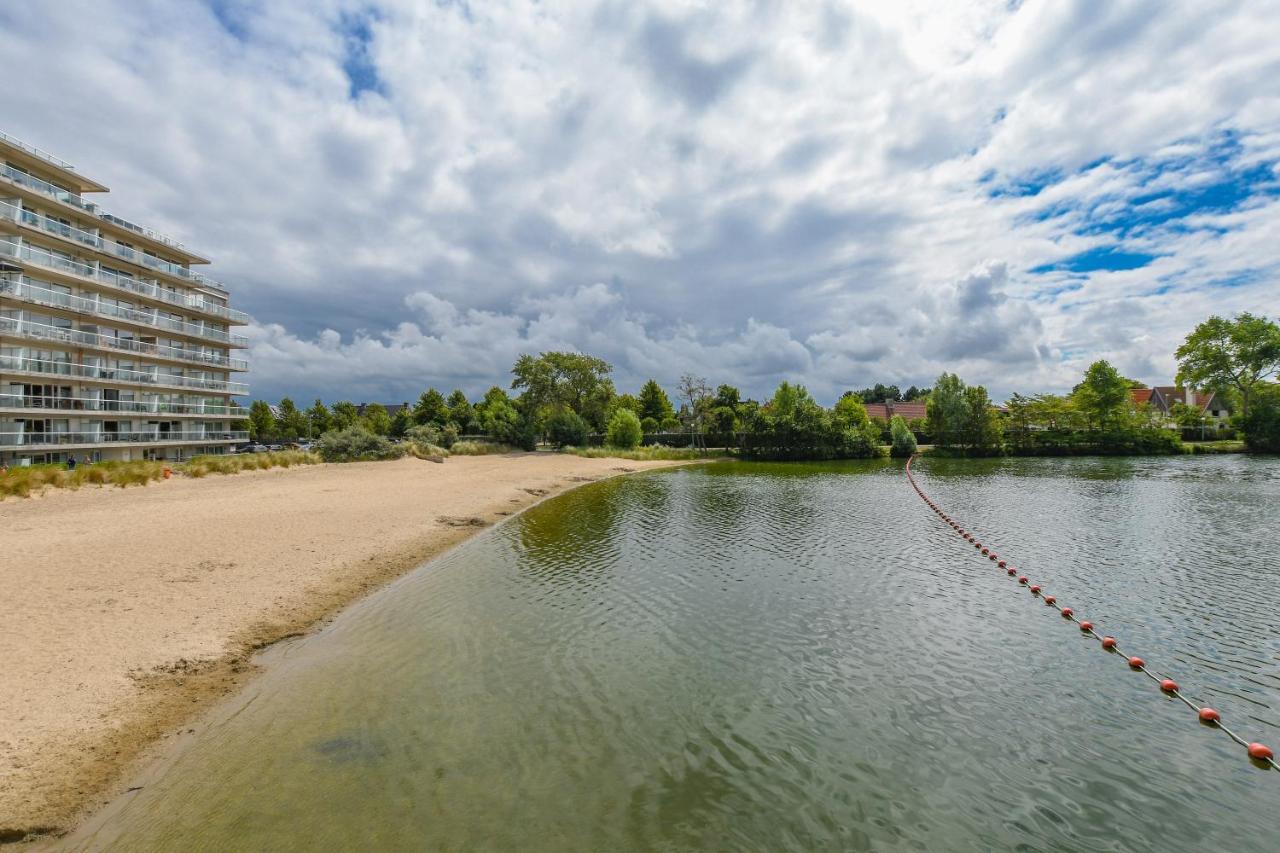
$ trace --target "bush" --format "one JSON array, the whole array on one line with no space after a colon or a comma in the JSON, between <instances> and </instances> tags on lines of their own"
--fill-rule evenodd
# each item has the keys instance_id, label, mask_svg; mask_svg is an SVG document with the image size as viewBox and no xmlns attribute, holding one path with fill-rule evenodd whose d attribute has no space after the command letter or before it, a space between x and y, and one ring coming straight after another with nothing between
<instances>
[{"instance_id":1,"label":"bush","mask_svg":"<svg viewBox=\"0 0 1280 853\"><path fill-rule=\"evenodd\" d=\"M317 448L322 459L327 462L345 462L394 459L404 455L406 448L391 443L385 438L360 427L353 427L345 430L325 433L318 441Z\"/></svg>"},{"instance_id":2,"label":"bush","mask_svg":"<svg viewBox=\"0 0 1280 853\"><path fill-rule=\"evenodd\" d=\"M1247 448L1255 452L1280 453L1280 385L1259 386L1254 393L1247 416L1241 421Z\"/></svg>"},{"instance_id":3,"label":"bush","mask_svg":"<svg viewBox=\"0 0 1280 853\"><path fill-rule=\"evenodd\" d=\"M917 450L917 443L914 435L904 419L899 415L894 415L890 421L891 443L891 456L902 458L911 457Z\"/></svg>"},{"instance_id":4,"label":"bush","mask_svg":"<svg viewBox=\"0 0 1280 853\"><path fill-rule=\"evenodd\" d=\"M576 446L581 446L586 443L588 434L588 426L584 420L574 412L567 410L553 417L548 424L547 430L549 439L555 447Z\"/></svg>"},{"instance_id":5,"label":"bush","mask_svg":"<svg viewBox=\"0 0 1280 853\"><path fill-rule=\"evenodd\" d=\"M412 427L406 430L405 437L412 442L422 445L433 445L447 449L451 448L458 438L458 428L453 424L449 424L442 427L435 424L425 424Z\"/></svg>"},{"instance_id":6,"label":"bush","mask_svg":"<svg viewBox=\"0 0 1280 853\"><path fill-rule=\"evenodd\" d=\"M641 420L642 433L649 434L657 433L661 427L659 423L654 417L646 417Z\"/></svg>"},{"instance_id":7,"label":"bush","mask_svg":"<svg viewBox=\"0 0 1280 853\"><path fill-rule=\"evenodd\" d=\"M625 449L632 449L639 445L642 439L642 427L639 419L634 413L626 409L619 409L611 419L607 427L607 441L610 446Z\"/></svg>"},{"instance_id":8,"label":"bush","mask_svg":"<svg viewBox=\"0 0 1280 853\"><path fill-rule=\"evenodd\" d=\"M676 417L667 417L660 424L660 432L671 433L679 432L681 428L681 423Z\"/></svg>"},{"instance_id":9,"label":"bush","mask_svg":"<svg viewBox=\"0 0 1280 853\"><path fill-rule=\"evenodd\" d=\"M656 445L627 449L612 447L567 447L564 452L586 458L614 458L632 461L666 461L705 460L709 458L705 451L689 448L674 448Z\"/></svg>"},{"instance_id":10,"label":"bush","mask_svg":"<svg viewBox=\"0 0 1280 853\"><path fill-rule=\"evenodd\" d=\"M456 442L450 449L451 455L460 456L476 456L498 454L517 453L521 452L521 448L504 443L484 441L465 440Z\"/></svg>"}]
</instances>

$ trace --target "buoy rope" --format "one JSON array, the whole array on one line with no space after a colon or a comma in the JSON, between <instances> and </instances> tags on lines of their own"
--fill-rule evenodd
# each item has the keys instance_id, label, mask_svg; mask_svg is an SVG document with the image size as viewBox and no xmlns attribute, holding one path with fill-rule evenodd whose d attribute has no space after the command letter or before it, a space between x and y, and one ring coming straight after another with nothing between
<instances>
[{"instance_id":1,"label":"buoy rope","mask_svg":"<svg viewBox=\"0 0 1280 853\"><path fill-rule=\"evenodd\" d=\"M1162 677L1151 669L1141 657L1124 655L1114 637L1100 634L1092 622L1078 618L1072 608L1059 605L1055 596L1045 592L1017 569L1011 566L991 548L983 545L976 535L967 530L941 509L917 483L911 469L916 456L912 455L907 461L906 472L909 483L918 495L935 514L990 561L994 563L1010 577L1016 577L1019 585L1027 587L1033 596L1041 598L1047 605L1055 607L1065 619L1077 624L1084 634L1100 642L1104 650L1126 657L1130 668L1146 675L1158 684L1163 692L1179 700L1196 713L1203 724L1220 729L1238 744L1245 747L1249 757L1260 767L1280 770L1272 750L1261 743L1247 741L1223 724L1220 713L1209 706L1200 706L1189 700L1180 687L1172 678Z\"/></svg>"}]
</instances>

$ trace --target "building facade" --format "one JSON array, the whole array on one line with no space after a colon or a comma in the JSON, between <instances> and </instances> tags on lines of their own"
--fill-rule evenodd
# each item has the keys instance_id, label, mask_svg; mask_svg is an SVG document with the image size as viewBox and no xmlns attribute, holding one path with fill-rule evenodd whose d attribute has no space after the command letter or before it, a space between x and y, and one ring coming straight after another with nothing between
<instances>
[{"instance_id":1,"label":"building facade","mask_svg":"<svg viewBox=\"0 0 1280 853\"><path fill-rule=\"evenodd\" d=\"M191 268L209 261L167 237L102 210L87 194L107 192L107 188L79 174L70 164L0 132L0 462L9 465L82 460L181 459L200 454L223 452L248 436L232 428L245 414L232 400L249 389L234 378L249 365L236 355L249 343L231 328L248 323L247 315L231 308L225 287Z\"/></svg>"}]
</instances>

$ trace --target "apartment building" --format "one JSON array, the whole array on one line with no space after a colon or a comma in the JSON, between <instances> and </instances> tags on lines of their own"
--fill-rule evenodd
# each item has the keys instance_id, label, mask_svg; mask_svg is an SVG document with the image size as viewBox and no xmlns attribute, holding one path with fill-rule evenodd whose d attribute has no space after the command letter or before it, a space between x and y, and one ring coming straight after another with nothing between
<instances>
[{"instance_id":1,"label":"apartment building","mask_svg":"<svg viewBox=\"0 0 1280 853\"><path fill-rule=\"evenodd\" d=\"M248 342L230 329L248 322L247 315L231 308L225 287L191 268L209 261L168 237L104 211L89 195L108 192L106 187L78 173L71 164L0 132L0 462L9 465L78 460L183 459L197 454L221 453L248 436L231 428L244 412L231 407L234 396L247 394L248 387L233 378L249 366L237 354Z\"/></svg>"}]
</instances>

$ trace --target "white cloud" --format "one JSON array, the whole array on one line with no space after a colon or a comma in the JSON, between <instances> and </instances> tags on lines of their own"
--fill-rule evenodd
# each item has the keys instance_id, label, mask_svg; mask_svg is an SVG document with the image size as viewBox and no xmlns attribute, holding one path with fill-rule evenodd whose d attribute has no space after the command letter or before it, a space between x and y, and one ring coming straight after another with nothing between
<instances>
[{"instance_id":1,"label":"white cloud","mask_svg":"<svg viewBox=\"0 0 1280 853\"><path fill-rule=\"evenodd\" d=\"M0 93L4 129L72 160L114 188L106 208L176 235L216 259L213 271L254 316L251 383L265 395L405 399L428 384L477 390L505 380L521 350L572 346L612 359L624 385L652 375L667 383L692 369L761 397L781 378L804 381L822 396L879 381L922 384L949 368L1000 393L1068 388L1091 358L1106 356L1140 379L1168 380L1178 340L1210 311L1274 310L1280 207L1275 165L1280 158L1280 2L1197 4L1038 2L811 4L425 4L403 0L74 2L0 6L0 49L11 77ZM1270 185L1251 172L1247 198L1185 217L1185 200L1151 195L1218 186L1250 168L1271 169ZM1114 244L1158 259L1135 270L1033 273L1034 269ZM345 67L356 21L364 22L377 85L356 95ZM1132 220L1135 205L1178 215L1120 233L1103 215ZM1030 181L1046 184L1037 195L991 194Z\"/></svg>"}]
</instances>

